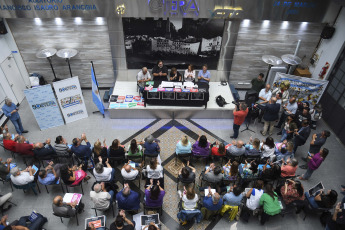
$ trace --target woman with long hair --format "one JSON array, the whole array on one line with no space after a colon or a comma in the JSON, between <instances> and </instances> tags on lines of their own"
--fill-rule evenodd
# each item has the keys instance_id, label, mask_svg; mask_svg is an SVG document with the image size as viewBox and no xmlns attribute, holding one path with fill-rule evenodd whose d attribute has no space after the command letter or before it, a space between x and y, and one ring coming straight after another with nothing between
<instances>
[{"instance_id":1,"label":"woman with long hair","mask_svg":"<svg viewBox=\"0 0 345 230\"><path fill-rule=\"evenodd\" d=\"M160 188L160 183L158 180L156 185L153 184L153 179L150 179L150 184L145 190L145 197L146 201L145 202L147 206L152 207L157 207L162 206L163 200L165 193L164 189L161 186Z\"/></svg>"},{"instance_id":2,"label":"woman with long hair","mask_svg":"<svg viewBox=\"0 0 345 230\"><path fill-rule=\"evenodd\" d=\"M236 161L235 160L232 164L230 159L223 167L224 174L224 178L230 180L236 180L237 176L238 176L238 171L239 163Z\"/></svg>"},{"instance_id":3,"label":"woman with long hair","mask_svg":"<svg viewBox=\"0 0 345 230\"><path fill-rule=\"evenodd\" d=\"M284 186L281 187L281 194L286 205L287 205L294 201L299 200L304 200L305 198L304 193L304 189L300 181L296 181L288 179L287 179Z\"/></svg>"},{"instance_id":4,"label":"woman with long hair","mask_svg":"<svg viewBox=\"0 0 345 230\"><path fill-rule=\"evenodd\" d=\"M199 199L198 195L196 193L193 185L190 185L186 188L184 185L184 190L182 193L179 189L178 193L182 202L182 208L185 210L193 210L197 208L197 203Z\"/></svg>"},{"instance_id":5,"label":"woman with long hair","mask_svg":"<svg viewBox=\"0 0 345 230\"><path fill-rule=\"evenodd\" d=\"M132 139L128 147L128 156L142 156L143 152L142 149L142 145L139 143L137 143L136 139Z\"/></svg>"},{"instance_id":6,"label":"woman with long hair","mask_svg":"<svg viewBox=\"0 0 345 230\"><path fill-rule=\"evenodd\" d=\"M278 135L282 135L280 142L283 142L285 140L290 140L293 136L294 130L297 129L297 125L294 118L294 115L288 115L284 124L282 131L277 134Z\"/></svg>"},{"instance_id":7,"label":"woman with long hair","mask_svg":"<svg viewBox=\"0 0 345 230\"><path fill-rule=\"evenodd\" d=\"M195 73L194 66L191 64L189 64L187 69L185 70L184 75L184 81L189 82L195 81Z\"/></svg>"},{"instance_id":8,"label":"woman with long hair","mask_svg":"<svg viewBox=\"0 0 345 230\"><path fill-rule=\"evenodd\" d=\"M308 164L308 168L306 172L301 176L298 178L301 180L308 180L316 169L318 169L327 156L329 152L330 151L326 148L324 148L318 153L314 154L310 154L310 156L308 156L309 161Z\"/></svg>"},{"instance_id":9,"label":"woman with long hair","mask_svg":"<svg viewBox=\"0 0 345 230\"><path fill-rule=\"evenodd\" d=\"M118 139L114 139L111 145L108 150L108 153L109 157L120 157L125 156L125 152L124 147L122 147L119 140Z\"/></svg>"},{"instance_id":10,"label":"woman with long hair","mask_svg":"<svg viewBox=\"0 0 345 230\"><path fill-rule=\"evenodd\" d=\"M105 161L106 162L108 157L107 150L106 139L103 140L103 147L99 139L94 143L94 146L92 150L92 151L94 162L95 165L100 162L100 157L102 160L101 164L106 165Z\"/></svg>"},{"instance_id":11,"label":"woman with long hair","mask_svg":"<svg viewBox=\"0 0 345 230\"><path fill-rule=\"evenodd\" d=\"M187 136L183 136L179 142L177 143L175 151L176 154L187 154L191 153L191 142L189 141Z\"/></svg>"},{"instance_id":12,"label":"woman with long hair","mask_svg":"<svg viewBox=\"0 0 345 230\"><path fill-rule=\"evenodd\" d=\"M66 185L76 185L80 183L83 179L86 181L90 179L90 176L86 176L88 175L82 170L82 165L79 166L79 167L75 165L71 168L66 164L65 164L60 167L60 174L61 178Z\"/></svg>"},{"instance_id":13,"label":"woman with long hair","mask_svg":"<svg viewBox=\"0 0 345 230\"><path fill-rule=\"evenodd\" d=\"M198 140L194 143L192 147L192 151L193 155L208 157L209 155L210 143L208 141L206 136L204 135L200 135L202 136L199 136Z\"/></svg>"},{"instance_id":14,"label":"woman with long hair","mask_svg":"<svg viewBox=\"0 0 345 230\"><path fill-rule=\"evenodd\" d=\"M267 162L265 161L268 159L272 160L274 158L275 154L275 148L274 139L270 136L266 138L267 139L263 141L261 149L262 153L262 157L263 161Z\"/></svg>"},{"instance_id":15,"label":"woman with long hair","mask_svg":"<svg viewBox=\"0 0 345 230\"><path fill-rule=\"evenodd\" d=\"M211 147L211 153L212 157L218 160L220 158L226 155L226 151L225 144L223 142L219 142L218 140L213 144L211 145L212 149Z\"/></svg>"},{"instance_id":16,"label":"woman with long hair","mask_svg":"<svg viewBox=\"0 0 345 230\"><path fill-rule=\"evenodd\" d=\"M245 165L243 167L243 171L241 177L244 178L257 177L259 174L258 165L256 161L254 160L249 163L245 160Z\"/></svg>"},{"instance_id":17,"label":"woman with long hair","mask_svg":"<svg viewBox=\"0 0 345 230\"><path fill-rule=\"evenodd\" d=\"M281 211L280 203L279 202L277 193L273 191L273 185L269 183L268 183L265 188L265 193L261 196L259 204L262 206L263 206L263 211L261 217L261 225L265 225L264 224L268 219L269 221L269 217L272 216L279 214Z\"/></svg>"},{"instance_id":18,"label":"woman with long hair","mask_svg":"<svg viewBox=\"0 0 345 230\"><path fill-rule=\"evenodd\" d=\"M150 183L150 179L154 179L154 182L159 180L160 181L160 185L163 189L164 187L163 169L163 168L158 162L157 158L152 158L150 161L149 165L147 165L146 170L147 175L147 179L146 184L148 184Z\"/></svg>"}]
</instances>

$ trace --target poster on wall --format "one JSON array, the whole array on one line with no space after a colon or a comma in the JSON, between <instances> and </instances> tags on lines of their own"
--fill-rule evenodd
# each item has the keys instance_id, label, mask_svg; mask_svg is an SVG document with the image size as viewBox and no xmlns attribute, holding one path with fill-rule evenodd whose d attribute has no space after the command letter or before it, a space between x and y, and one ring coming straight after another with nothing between
<instances>
[{"instance_id":1,"label":"poster on wall","mask_svg":"<svg viewBox=\"0 0 345 230\"><path fill-rule=\"evenodd\" d=\"M65 119L66 123L69 123L81 119L88 117L87 110L86 111L85 101L82 94L78 77L74 77L63 80L55 82L53 84L58 100L61 110Z\"/></svg>"},{"instance_id":2,"label":"poster on wall","mask_svg":"<svg viewBox=\"0 0 345 230\"><path fill-rule=\"evenodd\" d=\"M289 93L290 97L295 96L297 100L297 101L301 102L302 101L307 101L312 105L314 105L318 103L322 96L327 86L328 82L329 81L323 80L318 80L310 78L296 76L287 74L281 73L278 72L275 77L275 79L273 83L273 90L278 87L279 87L282 82L287 80L290 84Z\"/></svg>"},{"instance_id":3,"label":"poster on wall","mask_svg":"<svg viewBox=\"0 0 345 230\"><path fill-rule=\"evenodd\" d=\"M38 124L40 128L40 130L44 130L50 128L59 126L64 125L64 122L58 105L54 94L51 85L44 85L42 86L24 90L24 93L31 109Z\"/></svg>"},{"instance_id":4,"label":"poster on wall","mask_svg":"<svg viewBox=\"0 0 345 230\"><path fill-rule=\"evenodd\" d=\"M209 69L213 70L217 69L218 61L220 54L224 25L224 19L215 19L211 20L205 19L201 19L195 20L190 18L176 19L161 19L148 18L144 19L138 18L123 18L123 24L125 40L126 60L128 69L141 69L144 65L150 69L156 64L158 60L163 60L164 64L169 68L175 67L178 69L186 69L188 64L192 64L195 69L201 69L201 66L206 63Z\"/></svg>"}]
</instances>

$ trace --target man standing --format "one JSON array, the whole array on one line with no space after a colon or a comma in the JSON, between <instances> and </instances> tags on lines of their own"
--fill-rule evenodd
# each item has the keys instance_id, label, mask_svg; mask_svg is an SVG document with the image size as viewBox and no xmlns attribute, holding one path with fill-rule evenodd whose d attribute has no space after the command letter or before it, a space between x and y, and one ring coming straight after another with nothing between
<instances>
[{"instance_id":1,"label":"man standing","mask_svg":"<svg viewBox=\"0 0 345 230\"><path fill-rule=\"evenodd\" d=\"M160 59L157 63L157 65L153 67L152 72L154 82L155 81L167 81L168 69L167 67L163 65L163 61L161 60Z\"/></svg>"},{"instance_id":2,"label":"man standing","mask_svg":"<svg viewBox=\"0 0 345 230\"><path fill-rule=\"evenodd\" d=\"M309 112L311 110L307 107L305 107L301 110L297 110L296 115L295 113L295 118L298 128L302 127L301 126L301 124L303 120L307 120L310 124L311 122L311 116Z\"/></svg>"},{"instance_id":3,"label":"man standing","mask_svg":"<svg viewBox=\"0 0 345 230\"><path fill-rule=\"evenodd\" d=\"M5 104L2 108L3 112L5 115L5 116L9 118L15 127L16 130L19 135L20 135L23 133L28 133L28 131L23 128L22 124L21 119L18 112L18 107L13 103L11 99L7 98L5 98Z\"/></svg>"},{"instance_id":4,"label":"man standing","mask_svg":"<svg viewBox=\"0 0 345 230\"><path fill-rule=\"evenodd\" d=\"M248 113L248 109L246 104L242 102L239 105L239 111L237 110L237 106L235 106L235 108L233 112L234 118L233 128L234 134L230 138L236 139L237 138L239 133L239 129L241 125L244 121Z\"/></svg>"},{"instance_id":5,"label":"man standing","mask_svg":"<svg viewBox=\"0 0 345 230\"><path fill-rule=\"evenodd\" d=\"M295 115L298 107L296 102L296 98L295 97L291 97L289 100L289 103L285 104L283 107L283 112L280 118L279 123L274 127L281 129L282 124L284 123L288 115Z\"/></svg>"},{"instance_id":6,"label":"man standing","mask_svg":"<svg viewBox=\"0 0 345 230\"><path fill-rule=\"evenodd\" d=\"M202 69L203 70L199 71L198 76L198 82L203 82L209 84L210 80L210 73L207 69L207 67L208 69L207 64L203 64Z\"/></svg>"},{"instance_id":7,"label":"man standing","mask_svg":"<svg viewBox=\"0 0 345 230\"><path fill-rule=\"evenodd\" d=\"M258 103L261 104L266 105L269 101L271 98L272 94L270 90L270 86L271 87L268 83L263 90L262 88L259 94L259 99Z\"/></svg>"},{"instance_id":8,"label":"man standing","mask_svg":"<svg viewBox=\"0 0 345 230\"><path fill-rule=\"evenodd\" d=\"M311 130L309 126L309 122L306 120L305 119L302 123L302 127L297 131L297 129L295 130L294 135L295 135L294 140L294 148L293 150L295 155L296 155L296 151L298 146L300 146L304 145L310 134Z\"/></svg>"},{"instance_id":9,"label":"man standing","mask_svg":"<svg viewBox=\"0 0 345 230\"><path fill-rule=\"evenodd\" d=\"M257 78L252 79L251 82L252 86L251 89L256 91L258 94L265 86L265 84L263 80L264 76L264 74L262 73L260 73Z\"/></svg>"},{"instance_id":10,"label":"man standing","mask_svg":"<svg viewBox=\"0 0 345 230\"><path fill-rule=\"evenodd\" d=\"M146 82L151 80L151 76L149 72L148 71L147 67L143 67L141 71L137 74L137 83L139 87L139 93L143 93L145 86Z\"/></svg>"},{"instance_id":11,"label":"man standing","mask_svg":"<svg viewBox=\"0 0 345 230\"><path fill-rule=\"evenodd\" d=\"M264 121L264 129L261 131L259 132L264 136L265 136L268 130L268 127L270 127L269 130L269 135L271 136L273 133L274 125L275 121L277 121L279 117L280 105L281 104L277 104L276 101L277 99L274 97L272 97L269 102L270 103L265 106L263 106L260 104L257 105L264 113L263 117Z\"/></svg>"}]
</instances>

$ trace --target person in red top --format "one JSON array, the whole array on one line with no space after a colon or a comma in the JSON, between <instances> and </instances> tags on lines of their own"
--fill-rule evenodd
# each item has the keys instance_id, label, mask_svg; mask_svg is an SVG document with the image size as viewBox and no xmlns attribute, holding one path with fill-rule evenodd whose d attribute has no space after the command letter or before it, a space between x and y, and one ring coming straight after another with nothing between
<instances>
[{"instance_id":1,"label":"person in red top","mask_svg":"<svg viewBox=\"0 0 345 230\"><path fill-rule=\"evenodd\" d=\"M294 159L289 158L286 163L285 165L284 158L282 160L281 173L281 177L290 177L295 176L295 175L297 168L298 163L297 159L293 158Z\"/></svg>"},{"instance_id":2,"label":"person in red top","mask_svg":"<svg viewBox=\"0 0 345 230\"><path fill-rule=\"evenodd\" d=\"M226 152L225 144L226 144L228 143L223 144L225 143L220 142L217 140L213 145L212 150L211 148L211 153L212 157L216 157L214 158L218 159L223 156L225 156Z\"/></svg>"},{"instance_id":3,"label":"person in red top","mask_svg":"<svg viewBox=\"0 0 345 230\"><path fill-rule=\"evenodd\" d=\"M27 155L34 156L33 149L33 144L26 143L27 140L26 139L24 136L19 136L19 139L15 146L16 152L22 155Z\"/></svg>"},{"instance_id":4,"label":"person in red top","mask_svg":"<svg viewBox=\"0 0 345 230\"><path fill-rule=\"evenodd\" d=\"M246 117L248 113L248 109L246 104L242 102L239 105L239 110L237 110L237 105L235 108L233 112L234 116L233 130L234 132L233 136L231 136L229 137L235 139L238 137L239 129L241 125L245 120Z\"/></svg>"},{"instance_id":5,"label":"person in red top","mask_svg":"<svg viewBox=\"0 0 345 230\"><path fill-rule=\"evenodd\" d=\"M9 133L5 133L7 134L4 134L3 144L5 149L10 151L14 152L16 151L15 147L17 138L18 138L18 135L16 135L14 140L11 139L12 135Z\"/></svg>"}]
</instances>

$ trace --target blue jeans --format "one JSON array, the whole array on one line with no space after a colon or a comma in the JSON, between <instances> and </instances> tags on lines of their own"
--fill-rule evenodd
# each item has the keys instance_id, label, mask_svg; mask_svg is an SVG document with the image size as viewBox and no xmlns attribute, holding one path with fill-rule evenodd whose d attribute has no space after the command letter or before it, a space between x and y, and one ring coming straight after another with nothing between
<instances>
[{"instance_id":1,"label":"blue jeans","mask_svg":"<svg viewBox=\"0 0 345 230\"><path fill-rule=\"evenodd\" d=\"M144 90L144 87L139 86L139 93L141 93L142 94Z\"/></svg>"},{"instance_id":2,"label":"blue jeans","mask_svg":"<svg viewBox=\"0 0 345 230\"><path fill-rule=\"evenodd\" d=\"M113 201L114 194L115 194L113 190L111 190L107 192L110 194L111 197L110 200L110 205L112 205Z\"/></svg>"},{"instance_id":3,"label":"blue jeans","mask_svg":"<svg viewBox=\"0 0 345 230\"><path fill-rule=\"evenodd\" d=\"M282 137L280 142L282 142L286 139L287 139L288 134L287 133L287 132L283 127L282 132Z\"/></svg>"},{"instance_id":4,"label":"blue jeans","mask_svg":"<svg viewBox=\"0 0 345 230\"><path fill-rule=\"evenodd\" d=\"M43 225L47 222L47 218L42 216L41 214L37 213L38 217L32 222L30 224L26 224L26 223L28 220L29 216L24 216L20 218L17 224L15 224L15 225L27 227L30 230L37 230L41 229Z\"/></svg>"},{"instance_id":5,"label":"blue jeans","mask_svg":"<svg viewBox=\"0 0 345 230\"><path fill-rule=\"evenodd\" d=\"M303 179L308 180L311 176L315 170L313 170L308 167L307 171L304 173L303 178Z\"/></svg>"},{"instance_id":6,"label":"blue jeans","mask_svg":"<svg viewBox=\"0 0 345 230\"><path fill-rule=\"evenodd\" d=\"M20 136L24 130L22 124L20 116L17 120L11 120L11 121L15 127L16 131Z\"/></svg>"},{"instance_id":7,"label":"blue jeans","mask_svg":"<svg viewBox=\"0 0 345 230\"><path fill-rule=\"evenodd\" d=\"M233 130L234 132L233 137L236 138L238 137L240 125L234 124L233 125Z\"/></svg>"}]
</instances>

